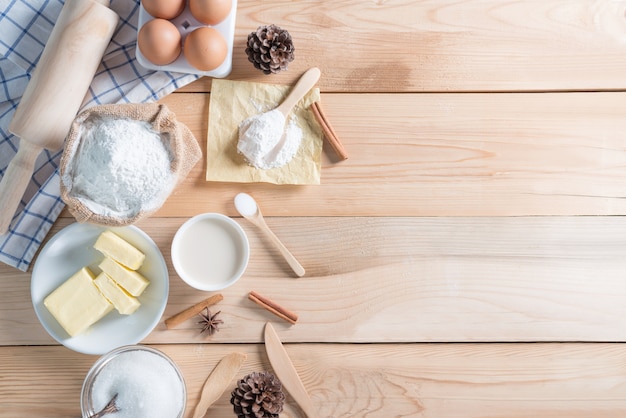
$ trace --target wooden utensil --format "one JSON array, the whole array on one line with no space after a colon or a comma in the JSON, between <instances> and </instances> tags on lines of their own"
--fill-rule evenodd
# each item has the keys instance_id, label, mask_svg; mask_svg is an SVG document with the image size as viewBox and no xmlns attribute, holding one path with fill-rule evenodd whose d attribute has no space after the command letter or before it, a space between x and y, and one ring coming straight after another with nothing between
<instances>
[{"instance_id":1,"label":"wooden utensil","mask_svg":"<svg viewBox=\"0 0 626 418\"><path fill-rule=\"evenodd\" d=\"M44 148L55 151L60 149L94 76L119 20L119 16L115 12L108 8L109 0L66 0L32 76L9 125L9 131L20 138L19 150L10 163L0 183L0 235L6 233L18 205L31 178L37 157Z\"/></svg>"},{"instance_id":2,"label":"wooden utensil","mask_svg":"<svg viewBox=\"0 0 626 418\"><path fill-rule=\"evenodd\" d=\"M239 193L234 200L235 206L237 210L242 216L261 229L262 232L266 235L279 251L297 276L301 277L305 275L305 270L299 262L272 231L266 223L261 212L261 211L253 197L245 193Z\"/></svg>"},{"instance_id":3,"label":"wooden utensil","mask_svg":"<svg viewBox=\"0 0 626 418\"><path fill-rule=\"evenodd\" d=\"M234 378L241 368L247 357L244 353L233 352L231 354L224 356L211 372L206 381L203 387L200 400L197 405L194 411L193 418L200 418L204 417L208 409L213 403L219 399L227 387Z\"/></svg>"},{"instance_id":4,"label":"wooden utensil","mask_svg":"<svg viewBox=\"0 0 626 418\"><path fill-rule=\"evenodd\" d=\"M238 150L244 155L250 164L258 168L264 168L273 167L276 160L287 143L287 136L285 131L287 127L288 116L294 107L315 84L322 74L319 68L314 67L305 71L281 103L273 109L260 115L256 115L244 120L240 126ZM258 143L266 143L262 148L272 143L271 149L263 149L263 155L259 156ZM284 121L281 127L280 120L275 117L277 113L282 114ZM260 138L260 131L266 131L267 138ZM249 143L256 144L252 147ZM239 148L243 142L243 148Z\"/></svg>"},{"instance_id":5,"label":"wooden utensil","mask_svg":"<svg viewBox=\"0 0 626 418\"><path fill-rule=\"evenodd\" d=\"M316 412L311 400L286 351L272 325L268 322L265 326L264 338L267 355L274 371L285 388L294 399L309 418L313 418L317 416Z\"/></svg>"},{"instance_id":6,"label":"wooden utensil","mask_svg":"<svg viewBox=\"0 0 626 418\"><path fill-rule=\"evenodd\" d=\"M321 75L319 68L313 67L308 70L302 75L294 86L289 92L287 96L280 105L276 107L286 118L294 107L318 81Z\"/></svg>"}]
</instances>

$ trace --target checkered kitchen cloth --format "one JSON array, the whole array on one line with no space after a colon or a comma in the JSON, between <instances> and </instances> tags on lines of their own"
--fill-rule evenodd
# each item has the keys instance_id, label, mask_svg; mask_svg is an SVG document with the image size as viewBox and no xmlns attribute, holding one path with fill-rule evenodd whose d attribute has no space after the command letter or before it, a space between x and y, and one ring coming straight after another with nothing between
<instances>
[{"instance_id":1,"label":"checkered kitchen cloth","mask_svg":"<svg viewBox=\"0 0 626 418\"><path fill-rule=\"evenodd\" d=\"M63 0L0 0L0 178L4 173L9 163L17 151L19 139L8 132L8 126L63 5ZM148 70L141 67L135 59L135 47L140 0L112 0L110 7L120 15L120 21L89 90L85 104L81 110L93 105L111 103L133 103L155 101L178 88L198 78L194 75ZM44 150L37 160L33 177L7 234L0 236L0 261L24 271L28 269L37 250L65 205L60 198L60 185L58 169L61 152L51 152Z\"/></svg>"}]
</instances>

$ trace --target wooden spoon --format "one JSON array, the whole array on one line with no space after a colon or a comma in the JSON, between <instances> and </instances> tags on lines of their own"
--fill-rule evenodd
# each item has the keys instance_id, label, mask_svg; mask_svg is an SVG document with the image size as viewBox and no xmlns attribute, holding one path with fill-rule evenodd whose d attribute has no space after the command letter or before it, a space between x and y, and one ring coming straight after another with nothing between
<instances>
[{"instance_id":1,"label":"wooden spoon","mask_svg":"<svg viewBox=\"0 0 626 418\"><path fill-rule=\"evenodd\" d=\"M321 72L318 68L314 67L306 71L299 79L295 85L290 91L287 96L280 105L273 109L273 111L278 111L283 114L283 115L287 124L289 114L297 103L315 86L321 75ZM273 148L265 155L264 160L267 165L270 165L275 159L285 145L287 139L286 136L286 125L283 129L283 133L280 139Z\"/></svg>"},{"instance_id":2,"label":"wooden spoon","mask_svg":"<svg viewBox=\"0 0 626 418\"><path fill-rule=\"evenodd\" d=\"M276 236L267 225L257 204L253 197L245 193L239 193L234 200L235 206L237 210L242 216L261 229L276 247L298 277L304 276L305 270L295 257L293 255Z\"/></svg>"},{"instance_id":3,"label":"wooden spoon","mask_svg":"<svg viewBox=\"0 0 626 418\"><path fill-rule=\"evenodd\" d=\"M290 91L288 95L279 106L274 109L280 111L287 119L287 117L293 108L307 93L317 82L321 75L321 71L316 66L306 71L299 79L295 85Z\"/></svg>"},{"instance_id":4,"label":"wooden spoon","mask_svg":"<svg viewBox=\"0 0 626 418\"><path fill-rule=\"evenodd\" d=\"M194 411L193 418L200 418L204 417L209 407L220 398L223 393L239 371L248 356L243 353L234 352L223 357L209 375L203 387L200 400L197 405Z\"/></svg>"}]
</instances>

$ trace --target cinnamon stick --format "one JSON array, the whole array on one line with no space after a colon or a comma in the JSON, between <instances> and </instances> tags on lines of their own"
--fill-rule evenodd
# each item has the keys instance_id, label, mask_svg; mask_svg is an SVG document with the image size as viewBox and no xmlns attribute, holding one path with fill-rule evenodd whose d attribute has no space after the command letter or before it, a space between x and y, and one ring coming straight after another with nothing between
<instances>
[{"instance_id":1,"label":"cinnamon stick","mask_svg":"<svg viewBox=\"0 0 626 418\"><path fill-rule=\"evenodd\" d=\"M223 300L223 294L218 293L180 312L165 320L165 324L168 329L172 329L176 327L187 320L200 313L202 310Z\"/></svg>"},{"instance_id":2,"label":"cinnamon stick","mask_svg":"<svg viewBox=\"0 0 626 418\"><path fill-rule=\"evenodd\" d=\"M260 295L254 291L250 291L248 298L259 305L267 310L292 324L296 323L298 319L298 315L295 313L283 307L267 298Z\"/></svg>"},{"instance_id":3,"label":"cinnamon stick","mask_svg":"<svg viewBox=\"0 0 626 418\"><path fill-rule=\"evenodd\" d=\"M322 128L324 136L336 153L340 159L345 160L348 158L347 152L340 141L337 135L325 114L321 106L320 102L315 102L310 106L316 119Z\"/></svg>"}]
</instances>

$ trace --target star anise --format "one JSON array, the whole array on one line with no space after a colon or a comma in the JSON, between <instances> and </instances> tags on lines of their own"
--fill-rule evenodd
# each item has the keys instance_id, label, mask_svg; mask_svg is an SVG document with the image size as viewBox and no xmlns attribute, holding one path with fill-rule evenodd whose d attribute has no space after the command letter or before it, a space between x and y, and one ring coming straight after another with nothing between
<instances>
[{"instance_id":1,"label":"star anise","mask_svg":"<svg viewBox=\"0 0 626 418\"><path fill-rule=\"evenodd\" d=\"M206 313L201 313L197 314L203 319L197 323L199 324L203 324L203 328L200 333L203 333L207 330L209 335L213 335L217 331L219 331L218 325L223 323L223 320L216 318L222 312L220 311L212 315L209 309L205 308Z\"/></svg>"}]
</instances>

